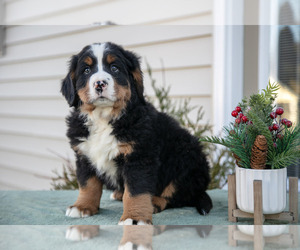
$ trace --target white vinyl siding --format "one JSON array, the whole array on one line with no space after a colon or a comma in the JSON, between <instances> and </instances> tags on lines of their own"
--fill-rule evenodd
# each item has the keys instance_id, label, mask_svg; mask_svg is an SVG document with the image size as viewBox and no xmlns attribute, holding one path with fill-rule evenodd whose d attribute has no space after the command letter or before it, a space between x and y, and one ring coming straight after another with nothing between
<instances>
[{"instance_id":1,"label":"white vinyl siding","mask_svg":"<svg viewBox=\"0 0 300 250\"><path fill-rule=\"evenodd\" d=\"M125 25L148 24L155 24L177 22L184 25L184 22L191 22L187 24L204 24L202 23L195 23L195 21L212 20L207 17L211 15L213 1L201 0L163 0L94 0L52 0L47 2L39 0L14 0L6 2L6 22L10 25L14 24L37 25L58 25L56 24L73 25L90 24L100 22L111 21L117 24Z\"/></svg>"},{"instance_id":2,"label":"white vinyl siding","mask_svg":"<svg viewBox=\"0 0 300 250\"><path fill-rule=\"evenodd\" d=\"M144 13L135 16L126 14L129 18L119 17L116 13L116 8L125 8L124 1L133 5L139 5L139 0L100 1L90 0L82 1L76 0L62 1L58 4L53 3L46 9L39 9L38 4L44 2L39 0L11 0L7 2L6 23L11 24L23 23L27 25L7 25L6 30L5 47L6 53L0 60L0 189L26 189L30 190L49 189L54 170L62 171L63 161L52 152L57 153L65 157L75 158L66 138L65 116L70 112L67 103L61 95L60 90L60 81L66 75L70 56L80 51L83 46L94 42L111 41L122 45L127 49L134 51L141 56L145 80L145 91L148 96L154 96L146 69L145 58L152 67L154 77L158 85L162 83L162 69L161 60L163 60L167 84L171 86L171 97L175 100L182 98L191 98L191 105L202 105L206 113L203 122L212 121L212 60L213 56L212 25L177 25L181 24L193 24L196 20L203 24L209 23L212 18L210 1L191 0L186 2L187 9L183 11L179 10L169 11L167 15L148 16ZM98 21L111 21L121 24L152 24L146 25L104 26L82 25L67 25L73 23L75 17L86 18L84 24L91 24ZM146 8L155 8L159 2L167 9L167 5L180 1L143 1ZM97 20L94 15L97 11L106 15L103 20ZM54 25L55 20L65 25ZM26 7L29 12L19 12ZM29 9L28 6L37 6Z\"/></svg>"}]
</instances>

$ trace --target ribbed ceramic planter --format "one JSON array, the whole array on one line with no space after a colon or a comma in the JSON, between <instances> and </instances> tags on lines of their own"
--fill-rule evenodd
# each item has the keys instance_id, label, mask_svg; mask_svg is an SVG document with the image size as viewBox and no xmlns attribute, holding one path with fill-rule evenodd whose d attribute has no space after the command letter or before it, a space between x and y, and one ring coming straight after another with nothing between
<instances>
[{"instance_id":1,"label":"ribbed ceramic planter","mask_svg":"<svg viewBox=\"0 0 300 250\"><path fill-rule=\"evenodd\" d=\"M238 208L243 211L250 213L254 213L253 183L254 180L262 180L262 188L263 210L263 214L274 214L282 212L286 206L286 194L287 172L286 168L270 170L265 170L247 169L236 166L235 171L236 169L236 196Z\"/></svg>"}]
</instances>

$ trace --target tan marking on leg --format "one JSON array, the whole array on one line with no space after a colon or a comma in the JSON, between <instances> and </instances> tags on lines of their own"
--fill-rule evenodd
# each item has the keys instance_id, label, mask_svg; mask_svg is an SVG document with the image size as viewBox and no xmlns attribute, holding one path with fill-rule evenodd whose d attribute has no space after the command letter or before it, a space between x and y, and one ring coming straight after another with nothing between
<instances>
[{"instance_id":1,"label":"tan marking on leg","mask_svg":"<svg viewBox=\"0 0 300 250\"><path fill-rule=\"evenodd\" d=\"M169 203L169 199L172 198L176 190L174 185L172 181L163 191L160 197L154 196L152 198L152 203L154 207L154 212L152 213L157 213L162 211L166 208L168 203Z\"/></svg>"},{"instance_id":2,"label":"tan marking on leg","mask_svg":"<svg viewBox=\"0 0 300 250\"><path fill-rule=\"evenodd\" d=\"M123 192L117 190L116 189L113 193L114 198L117 200L122 201L123 197Z\"/></svg>"},{"instance_id":3,"label":"tan marking on leg","mask_svg":"<svg viewBox=\"0 0 300 250\"><path fill-rule=\"evenodd\" d=\"M142 194L134 196L133 197L130 193L127 185L125 185L125 188L123 198L123 214L120 220L120 221L124 221L129 218L133 220L140 221L142 221L148 224L152 224L152 218L153 208L151 200L151 195L149 194Z\"/></svg>"},{"instance_id":4,"label":"tan marking on leg","mask_svg":"<svg viewBox=\"0 0 300 250\"><path fill-rule=\"evenodd\" d=\"M102 196L102 187L103 185L101 181L96 177L91 177L87 182L86 186L82 187L79 187L79 195L77 199L77 200L73 206L77 207L84 215L93 215L97 213L99 209L101 196Z\"/></svg>"},{"instance_id":5,"label":"tan marking on leg","mask_svg":"<svg viewBox=\"0 0 300 250\"><path fill-rule=\"evenodd\" d=\"M119 146L118 144L120 154L124 154L126 156L132 153L133 151L133 144L135 143L119 143Z\"/></svg>"},{"instance_id":6,"label":"tan marking on leg","mask_svg":"<svg viewBox=\"0 0 300 250\"><path fill-rule=\"evenodd\" d=\"M127 102L129 101L131 97L131 93L130 86L122 86L117 83L115 83L114 86L117 99L114 104L113 106L112 115L115 118L117 118L126 107L127 106Z\"/></svg>"},{"instance_id":7,"label":"tan marking on leg","mask_svg":"<svg viewBox=\"0 0 300 250\"><path fill-rule=\"evenodd\" d=\"M107 63L110 64L115 61L116 57L110 54L108 54L106 58Z\"/></svg>"},{"instance_id":8,"label":"tan marking on leg","mask_svg":"<svg viewBox=\"0 0 300 250\"><path fill-rule=\"evenodd\" d=\"M153 213L158 213L162 211L166 208L168 202L167 202L166 198L154 196L152 198L153 209Z\"/></svg>"},{"instance_id":9,"label":"tan marking on leg","mask_svg":"<svg viewBox=\"0 0 300 250\"><path fill-rule=\"evenodd\" d=\"M175 187L172 181L163 191L161 195L161 197L170 198L172 197L175 192Z\"/></svg>"},{"instance_id":10,"label":"tan marking on leg","mask_svg":"<svg viewBox=\"0 0 300 250\"><path fill-rule=\"evenodd\" d=\"M86 57L84 61L87 65L91 66L93 63L93 62L92 58L88 56L89 57Z\"/></svg>"}]
</instances>

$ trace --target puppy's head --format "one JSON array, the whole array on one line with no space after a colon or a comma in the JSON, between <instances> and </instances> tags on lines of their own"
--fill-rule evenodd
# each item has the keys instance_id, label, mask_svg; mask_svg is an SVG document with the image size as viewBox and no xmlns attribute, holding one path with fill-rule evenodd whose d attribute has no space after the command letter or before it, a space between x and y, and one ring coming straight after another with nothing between
<instances>
[{"instance_id":1,"label":"puppy's head","mask_svg":"<svg viewBox=\"0 0 300 250\"><path fill-rule=\"evenodd\" d=\"M143 78L140 66L139 58L133 53L125 50L121 47L112 43L100 43L84 47L80 53L72 57L70 63L68 75L62 81L61 91L71 107L81 108L81 110L90 111L98 107L112 107L112 113L116 116L126 107L129 101L135 102L137 101L144 102L143 91Z\"/></svg>"}]
</instances>

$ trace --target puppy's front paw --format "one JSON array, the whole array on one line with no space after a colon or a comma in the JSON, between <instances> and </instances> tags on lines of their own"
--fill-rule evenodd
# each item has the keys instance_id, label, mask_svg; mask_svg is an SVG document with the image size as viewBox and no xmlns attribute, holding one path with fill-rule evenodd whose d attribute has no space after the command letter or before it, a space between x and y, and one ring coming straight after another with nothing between
<instances>
[{"instance_id":1,"label":"puppy's front paw","mask_svg":"<svg viewBox=\"0 0 300 250\"><path fill-rule=\"evenodd\" d=\"M87 208L79 206L71 206L67 208L66 213L65 215L69 217L78 218L83 217L87 217L91 216L95 214L99 211L99 208L91 208L93 207Z\"/></svg>"}]
</instances>

